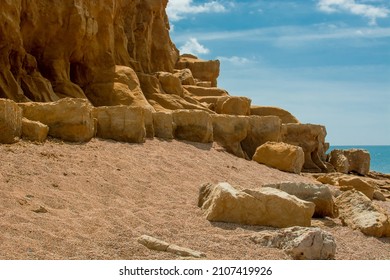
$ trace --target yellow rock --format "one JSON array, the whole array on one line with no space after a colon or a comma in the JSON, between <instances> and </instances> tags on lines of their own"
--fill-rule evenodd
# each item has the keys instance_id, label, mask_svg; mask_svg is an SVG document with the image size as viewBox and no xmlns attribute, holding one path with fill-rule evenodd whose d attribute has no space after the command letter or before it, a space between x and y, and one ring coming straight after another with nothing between
<instances>
[{"instance_id":1,"label":"yellow rock","mask_svg":"<svg viewBox=\"0 0 390 280\"><path fill-rule=\"evenodd\" d=\"M299 123L298 119L289 112L283 109L277 107L265 106L253 106L252 105L250 114L252 115L263 116L278 116L281 120L283 124L290 123Z\"/></svg>"},{"instance_id":2,"label":"yellow rock","mask_svg":"<svg viewBox=\"0 0 390 280\"><path fill-rule=\"evenodd\" d=\"M300 174L304 163L304 153L301 147L287 144L280 142L268 142L258 147L252 159L257 162L280 170L293 173Z\"/></svg>"},{"instance_id":3,"label":"yellow rock","mask_svg":"<svg viewBox=\"0 0 390 280\"><path fill-rule=\"evenodd\" d=\"M177 110L172 113L173 119L174 124L176 128L175 133L175 137L182 140L186 140L195 142L208 143L213 141L213 128L211 116L207 112L198 110Z\"/></svg>"},{"instance_id":4,"label":"yellow rock","mask_svg":"<svg viewBox=\"0 0 390 280\"><path fill-rule=\"evenodd\" d=\"M22 121L22 135L23 139L39 142L44 142L46 139L49 131L49 127L37 121L32 121L25 118L23 118Z\"/></svg>"},{"instance_id":5,"label":"yellow rock","mask_svg":"<svg viewBox=\"0 0 390 280\"><path fill-rule=\"evenodd\" d=\"M14 143L18 141L21 135L22 131L22 112L16 103L10 100L4 99L0 99L0 143L7 144Z\"/></svg>"}]
</instances>

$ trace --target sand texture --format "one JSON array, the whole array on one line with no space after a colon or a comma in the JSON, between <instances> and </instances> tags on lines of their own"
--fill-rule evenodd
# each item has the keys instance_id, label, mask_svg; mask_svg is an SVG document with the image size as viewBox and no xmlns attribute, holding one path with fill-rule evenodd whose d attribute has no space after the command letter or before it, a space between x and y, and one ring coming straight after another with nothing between
<instances>
[{"instance_id":1,"label":"sand texture","mask_svg":"<svg viewBox=\"0 0 390 280\"><path fill-rule=\"evenodd\" d=\"M148 140L143 144L131 144L95 139L85 144L70 144L51 139L42 146L23 141L12 145L0 145L0 259L179 259L184 258L173 254L149 250L137 242L138 237L145 234L181 246L205 253L208 259L289 259L287 255L278 249L264 248L253 243L250 239L253 233L271 228L223 223L209 223L197 205L199 186L204 183L228 182L232 185L248 188L255 188L267 183L276 183L281 181L312 182L311 178L283 172L228 154L212 144L203 144L179 141ZM311 223L333 234L337 244L336 259L390 259L390 238L365 237L362 233L342 226L338 219L316 219ZM390 201L379 203L388 211Z\"/></svg>"}]
</instances>

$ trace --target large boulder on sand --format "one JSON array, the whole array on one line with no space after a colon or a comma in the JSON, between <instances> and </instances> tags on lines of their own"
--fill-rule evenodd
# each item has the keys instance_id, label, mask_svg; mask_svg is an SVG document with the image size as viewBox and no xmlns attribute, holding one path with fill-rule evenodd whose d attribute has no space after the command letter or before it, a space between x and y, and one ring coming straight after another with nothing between
<instances>
[{"instance_id":1,"label":"large boulder on sand","mask_svg":"<svg viewBox=\"0 0 390 280\"><path fill-rule=\"evenodd\" d=\"M273 116L267 116L263 117L257 116L249 116L249 124L247 137L241 142L242 148L249 158L252 158L255 153L257 148L263 144L269 141L274 142L279 142L281 138L281 122L279 117Z\"/></svg>"},{"instance_id":2,"label":"large boulder on sand","mask_svg":"<svg viewBox=\"0 0 390 280\"><path fill-rule=\"evenodd\" d=\"M294 259L299 260L325 260L334 259L336 251L336 243L333 236L329 233L319 228L292 227L290 228L282 229L275 231L262 231L251 236L251 240L255 243L267 247L283 249L282 250Z\"/></svg>"},{"instance_id":3,"label":"large boulder on sand","mask_svg":"<svg viewBox=\"0 0 390 280\"><path fill-rule=\"evenodd\" d=\"M329 162L335 167L336 171L343 173L355 172L361 175L367 175L370 170L370 155L368 151L359 149L355 149L343 150L336 149L332 150L329 156Z\"/></svg>"},{"instance_id":4,"label":"large boulder on sand","mask_svg":"<svg viewBox=\"0 0 390 280\"><path fill-rule=\"evenodd\" d=\"M262 187L268 187L275 188L297 197L300 199L311 202L315 204L315 208L314 217L323 217L327 216L333 218L338 216L338 211L335 205L333 197L331 191L327 185L317 184L299 183L291 182L281 182L283 183L271 184L267 184Z\"/></svg>"},{"instance_id":5,"label":"large boulder on sand","mask_svg":"<svg viewBox=\"0 0 390 280\"><path fill-rule=\"evenodd\" d=\"M49 127L49 135L66 141L75 142L85 142L90 140L95 134L95 123L92 114L92 106L86 99L66 98L55 102L43 103L19 103L19 106L22 108L24 117L30 120L41 122Z\"/></svg>"},{"instance_id":6,"label":"large boulder on sand","mask_svg":"<svg viewBox=\"0 0 390 280\"><path fill-rule=\"evenodd\" d=\"M348 176L344 177L340 177L338 181L338 185L341 187L349 187L356 190L361 192L365 195L371 200L373 199L374 192L376 189L375 187L365 180L359 177L355 176L351 177Z\"/></svg>"},{"instance_id":7,"label":"large boulder on sand","mask_svg":"<svg viewBox=\"0 0 390 280\"><path fill-rule=\"evenodd\" d=\"M145 113L143 108L126 106L120 105L122 106L99 107L93 108L93 115L97 120L97 131L96 136L101 138L133 143L144 143L146 134L145 123Z\"/></svg>"},{"instance_id":8,"label":"large boulder on sand","mask_svg":"<svg viewBox=\"0 0 390 280\"><path fill-rule=\"evenodd\" d=\"M174 134L175 128L173 124L173 120L172 113L170 112L154 112L153 115L153 122L155 134L155 136L160 138L167 139L172 139L174 138Z\"/></svg>"},{"instance_id":9,"label":"large boulder on sand","mask_svg":"<svg viewBox=\"0 0 390 280\"><path fill-rule=\"evenodd\" d=\"M0 143L9 144L17 142L21 135L22 131L22 111L15 102L10 100L4 99L0 99Z\"/></svg>"},{"instance_id":10,"label":"large boulder on sand","mask_svg":"<svg viewBox=\"0 0 390 280\"><path fill-rule=\"evenodd\" d=\"M280 170L293 173L300 174L304 163L304 153L301 147L297 146L290 145L282 142L268 142L258 147L252 159L257 162Z\"/></svg>"},{"instance_id":11,"label":"large boulder on sand","mask_svg":"<svg viewBox=\"0 0 390 280\"><path fill-rule=\"evenodd\" d=\"M305 154L305 162L303 167L303 171L310 172L326 172L327 170L325 163L326 158L325 154L327 147L326 142L325 144L326 131L325 127L320 125L306 124L282 124L282 135L281 140L286 143L302 147Z\"/></svg>"},{"instance_id":12,"label":"large boulder on sand","mask_svg":"<svg viewBox=\"0 0 390 280\"><path fill-rule=\"evenodd\" d=\"M48 126L36 121L32 121L25 118L23 118L22 121L22 138L28 140L38 142L44 142L46 139L49 131L49 127Z\"/></svg>"},{"instance_id":13,"label":"large boulder on sand","mask_svg":"<svg viewBox=\"0 0 390 280\"><path fill-rule=\"evenodd\" d=\"M298 119L289 112L283 109L277 107L265 106L251 106L250 110L250 114L252 115L263 116L278 116L283 124L290 123L299 123Z\"/></svg>"},{"instance_id":14,"label":"large boulder on sand","mask_svg":"<svg viewBox=\"0 0 390 280\"><path fill-rule=\"evenodd\" d=\"M294 226L310 226L315 204L301 200L282 191L272 188L262 188L255 190L246 189L241 191L236 189L227 183L220 183L216 185L208 184L203 185L200 189L198 205L205 213L207 220L215 222L227 222L252 225L260 225L280 228Z\"/></svg>"},{"instance_id":15,"label":"large boulder on sand","mask_svg":"<svg viewBox=\"0 0 390 280\"><path fill-rule=\"evenodd\" d=\"M213 141L213 128L211 116L207 112L199 110L177 110L172 113L174 125L176 129L175 132L175 137L178 139L196 142L208 143Z\"/></svg>"},{"instance_id":16,"label":"large boulder on sand","mask_svg":"<svg viewBox=\"0 0 390 280\"><path fill-rule=\"evenodd\" d=\"M214 141L221 145L223 147L229 152L237 156L242 158L246 158L246 154L244 152L241 147L241 141L246 139L249 122L248 118L243 116L219 115L215 114L210 116L212 117L213 129Z\"/></svg>"},{"instance_id":17,"label":"large boulder on sand","mask_svg":"<svg viewBox=\"0 0 390 280\"><path fill-rule=\"evenodd\" d=\"M352 190L343 193L336 198L336 204L339 209L339 218L341 219L342 223L353 229L357 229L369 236L382 237L390 237L390 222L389 217L385 210L375 205L372 201L359 191Z\"/></svg>"}]
</instances>

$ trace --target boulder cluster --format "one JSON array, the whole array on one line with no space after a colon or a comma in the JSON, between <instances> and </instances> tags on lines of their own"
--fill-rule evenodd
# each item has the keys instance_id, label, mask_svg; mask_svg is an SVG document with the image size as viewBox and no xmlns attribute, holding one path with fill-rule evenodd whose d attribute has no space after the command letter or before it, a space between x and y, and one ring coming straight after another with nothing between
<instances>
[{"instance_id":1,"label":"boulder cluster","mask_svg":"<svg viewBox=\"0 0 390 280\"><path fill-rule=\"evenodd\" d=\"M313 217L340 217L343 223L366 234L379 237L390 236L390 224L388 215L372 203L372 199L387 199L375 184L359 177L344 177L350 172L365 176L370 172L370 154L361 150L335 150L326 156L329 145L325 140L326 128L321 125L300 123L292 114L280 108L254 105L248 97L234 96L218 86L217 80L220 70L219 60L205 61L189 54L181 55L169 37L169 23L165 10L168 0L132 1L123 0L79 1L63 1L34 0L30 1L4 1L0 14L0 143L11 144L23 139L43 143L49 136L71 142L86 142L95 137L133 143L142 143L148 138L176 139L206 143L216 142L227 151L241 158L252 160L279 170L298 174L302 172L322 173L315 178L323 184L297 184L289 182L262 186L255 190L237 188L225 183L203 185L200 190L199 205L209 221L261 225L290 229L264 236L252 236L253 242L287 250L296 258L334 258L336 245L330 235L319 230L307 231ZM140 243L147 245L161 243L144 237ZM342 193L334 194L326 184L337 186ZM175 248L177 254L188 254L186 250ZM170 250L169 244L164 244L164 250ZM309 253L305 244L312 248Z\"/></svg>"}]
</instances>

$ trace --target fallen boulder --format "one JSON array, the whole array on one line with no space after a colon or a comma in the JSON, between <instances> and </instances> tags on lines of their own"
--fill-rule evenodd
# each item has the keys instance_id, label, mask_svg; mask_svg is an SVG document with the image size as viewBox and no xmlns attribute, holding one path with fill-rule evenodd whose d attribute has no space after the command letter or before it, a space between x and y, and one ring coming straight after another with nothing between
<instances>
[{"instance_id":1,"label":"fallen boulder","mask_svg":"<svg viewBox=\"0 0 390 280\"><path fill-rule=\"evenodd\" d=\"M252 158L255 153L257 148L265 143L269 141L274 142L279 142L281 138L281 122L279 117L273 116L267 116L263 117L257 116L248 116L249 124L247 136L241 143L242 148L249 158Z\"/></svg>"},{"instance_id":2,"label":"fallen boulder","mask_svg":"<svg viewBox=\"0 0 390 280\"><path fill-rule=\"evenodd\" d=\"M297 183L293 182L282 182L277 184L267 184L262 187L269 187L278 189L287 193L295 196L302 200L311 202L315 204L315 208L314 217L329 217L334 218L338 216L338 211L336 206L331 192L328 186L320 184Z\"/></svg>"},{"instance_id":3,"label":"fallen boulder","mask_svg":"<svg viewBox=\"0 0 390 280\"><path fill-rule=\"evenodd\" d=\"M338 172L345 173L353 172L357 173L361 175L367 175L370 170L370 155L368 151L360 149L356 149L342 150L334 149L336 150L332 150L329 156L329 161L335 168Z\"/></svg>"},{"instance_id":4,"label":"fallen boulder","mask_svg":"<svg viewBox=\"0 0 390 280\"><path fill-rule=\"evenodd\" d=\"M250 111L251 99L247 98L248 97L228 96L224 96L226 97L222 97L218 98L215 105L215 109L216 113L220 114L237 115L241 115L245 116L250 115Z\"/></svg>"},{"instance_id":5,"label":"fallen boulder","mask_svg":"<svg viewBox=\"0 0 390 280\"><path fill-rule=\"evenodd\" d=\"M196 142L208 143L213 141L213 128L211 116L206 112L199 110L177 110L172 113L174 125L176 128L175 133L175 137L178 139Z\"/></svg>"},{"instance_id":6,"label":"fallen boulder","mask_svg":"<svg viewBox=\"0 0 390 280\"><path fill-rule=\"evenodd\" d=\"M339 209L339 217L343 224L353 229L357 229L366 235L378 237L390 237L390 221L387 213L383 209L376 205L362 193L354 190L344 192L336 198L335 202Z\"/></svg>"},{"instance_id":7,"label":"fallen boulder","mask_svg":"<svg viewBox=\"0 0 390 280\"><path fill-rule=\"evenodd\" d=\"M242 149L241 145L241 141L246 139L249 122L248 118L242 116L220 115L215 114L210 116L212 117L213 129L214 141L218 143L223 147L229 152L239 157L243 158L247 157Z\"/></svg>"},{"instance_id":8,"label":"fallen boulder","mask_svg":"<svg viewBox=\"0 0 390 280\"><path fill-rule=\"evenodd\" d=\"M32 121L25 118L23 118L22 121L22 138L28 140L38 142L43 142L47 139L48 131L49 133L49 128L48 126L36 121Z\"/></svg>"},{"instance_id":9,"label":"fallen boulder","mask_svg":"<svg viewBox=\"0 0 390 280\"><path fill-rule=\"evenodd\" d=\"M155 134L155 136L160 138L167 139L173 139L174 137L174 131L175 129L173 125L173 120L172 113L168 112L154 112L153 115L153 122Z\"/></svg>"},{"instance_id":10,"label":"fallen boulder","mask_svg":"<svg viewBox=\"0 0 390 280\"><path fill-rule=\"evenodd\" d=\"M270 231L260 232L252 236L251 239L254 243L267 247L283 249L288 255L297 260L325 260L334 259L336 251L336 243L333 236L329 233L319 228L292 227L290 228L283 229L276 231Z\"/></svg>"},{"instance_id":11,"label":"fallen boulder","mask_svg":"<svg viewBox=\"0 0 390 280\"><path fill-rule=\"evenodd\" d=\"M282 134L281 141L290 144L300 146L303 150L305 154L305 162L303 167L303 171L310 172L326 172L327 168L324 162L326 161L326 157L325 153L327 148L325 141L326 131L325 127L320 125L306 124L282 124Z\"/></svg>"},{"instance_id":12,"label":"fallen boulder","mask_svg":"<svg viewBox=\"0 0 390 280\"><path fill-rule=\"evenodd\" d=\"M268 142L258 147L252 159L257 162L279 170L293 173L300 174L304 163L304 153L301 147L296 146L280 142Z\"/></svg>"},{"instance_id":13,"label":"fallen boulder","mask_svg":"<svg viewBox=\"0 0 390 280\"><path fill-rule=\"evenodd\" d=\"M227 183L220 183L216 185L206 184L200 188L198 204L204 211L207 220L214 222L228 222L241 224L270 226L280 228L294 226L310 226L315 206L313 203L301 200L296 197L279 190L272 188L262 188L255 190L246 189L241 191L236 189Z\"/></svg>"},{"instance_id":14,"label":"fallen boulder","mask_svg":"<svg viewBox=\"0 0 390 280\"><path fill-rule=\"evenodd\" d=\"M141 143L145 142L146 131L145 126L145 117L143 108L120 105L121 106L97 107L93 109L93 115L97 120L97 131L96 136L101 138L133 143Z\"/></svg>"},{"instance_id":15,"label":"fallen boulder","mask_svg":"<svg viewBox=\"0 0 390 280\"><path fill-rule=\"evenodd\" d=\"M21 136L22 130L22 111L14 101L6 99L0 99L0 143L7 144L11 144L17 142Z\"/></svg>"},{"instance_id":16,"label":"fallen boulder","mask_svg":"<svg viewBox=\"0 0 390 280\"><path fill-rule=\"evenodd\" d=\"M342 187L349 187L361 192L365 195L371 200L373 199L374 191L377 189L365 180L359 177L353 176L355 177L343 177L339 178L338 183L338 184L341 188L341 190L346 189Z\"/></svg>"},{"instance_id":17,"label":"fallen boulder","mask_svg":"<svg viewBox=\"0 0 390 280\"><path fill-rule=\"evenodd\" d=\"M86 99L69 98L65 98L55 102L43 103L21 103L17 104L23 109L23 117L33 121L38 121L48 126L49 128L49 135L53 137L72 142L85 142L90 140L95 134L95 122L92 113L92 106Z\"/></svg>"}]
</instances>

